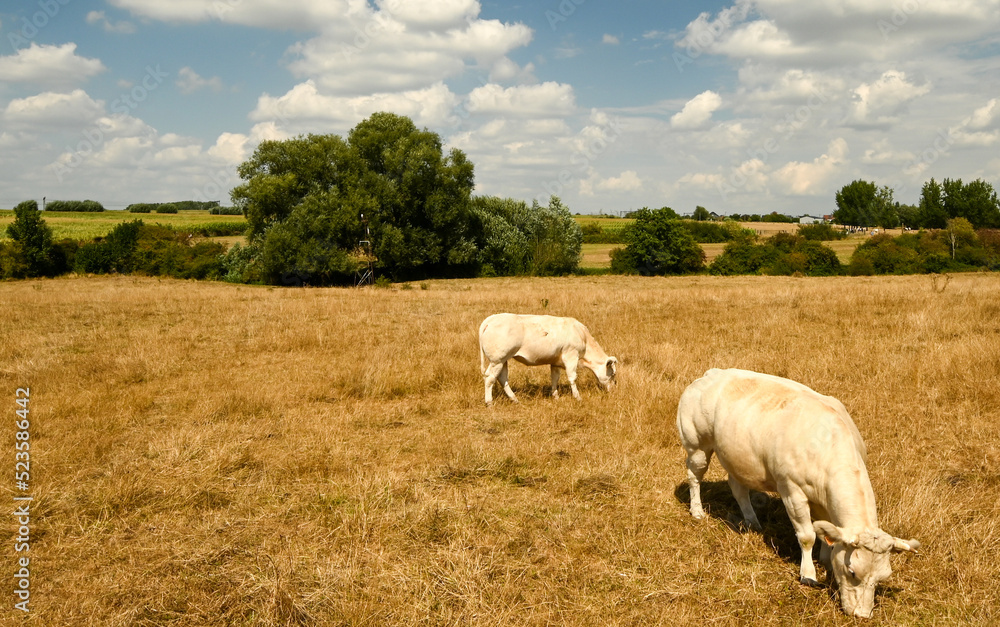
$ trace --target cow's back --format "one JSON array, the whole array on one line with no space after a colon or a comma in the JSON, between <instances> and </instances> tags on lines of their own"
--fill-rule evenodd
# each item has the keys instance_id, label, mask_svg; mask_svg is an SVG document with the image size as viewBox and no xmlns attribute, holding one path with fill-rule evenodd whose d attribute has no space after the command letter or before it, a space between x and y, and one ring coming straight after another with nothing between
<instances>
[{"instance_id":1,"label":"cow's back","mask_svg":"<svg viewBox=\"0 0 1000 627\"><path fill-rule=\"evenodd\" d=\"M865 449L854 423L838 400L819 394L804 385L790 380L748 371L712 369L686 390L678 414L678 426L684 438L695 437L706 446L714 450L722 466L748 488L763 491L775 491L777 482L790 481L810 492L821 490L833 468L864 468ZM809 494L823 502L822 494Z\"/></svg>"},{"instance_id":2,"label":"cow's back","mask_svg":"<svg viewBox=\"0 0 1000 627\"><path fill-rule=\"evenodd\" d=\"M505 313L489 315L480 325L479 334L480 346L482 355L491 362L496 363L507 361L518 351L524 340L524 327L517 314Z\"/></svg>"},{"instance_id":3,"label":"cow's back","mask_svg":"<svg viewBox=\"0 0 1000 627\"><path fill-rule=\"evenodd\" d=\"M494 362L501 362L513 358L529 365L550 364L562 364L562 354L569 348L581 354L586 350L587 330L577 319L542 315L524 315L503 313L490 316L484 320L480 327L480 345L484 356Z\"/></svg>"}]
</instances>

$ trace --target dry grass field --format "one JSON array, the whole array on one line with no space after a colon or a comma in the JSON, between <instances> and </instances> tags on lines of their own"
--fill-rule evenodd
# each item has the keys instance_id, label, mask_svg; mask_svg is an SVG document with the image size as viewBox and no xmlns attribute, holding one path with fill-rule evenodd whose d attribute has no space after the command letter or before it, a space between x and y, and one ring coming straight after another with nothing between
<instances>
[{"instance_id":1,"label":"dry grass field","mask_svg":"<svg viewBox=\"0 0 1000 627\"><path fill-rule=\"evenodd\" d=\"M584 278L435 281L386 289L275 289L133 277L65 278L0 284L0 397L9 409L3 450L8 508L13 497L15 388L31 386L31 613L23 617L8 586L0 622L32 625L800 625L852 625L828 590L798 585L798 547L780 501L764 496L758 507L764 533L743 531L731 522L739 511L715 462L702 490L710 515L699 523L688 516L684 458L673 421L681 390L710 367L743 367L797 379L846 403L869 447L869 466L884 530L923 542L920 554L893 556L893 576L880 588L871 625L984 625L1000 623L997 559L1000 546L1000 275L968 274L935 284L927 276L809 279L780 277ZM582 401L546 398L548 371L512 364L510 381L522 402L483 407L476 330L483 317L498 311L568 315L584 320L604 348L621 360L620 387L604 394L589 371L581 374ZM3 522L4 572L13 573L15 520Z\"/></svg>"}]
</instances>

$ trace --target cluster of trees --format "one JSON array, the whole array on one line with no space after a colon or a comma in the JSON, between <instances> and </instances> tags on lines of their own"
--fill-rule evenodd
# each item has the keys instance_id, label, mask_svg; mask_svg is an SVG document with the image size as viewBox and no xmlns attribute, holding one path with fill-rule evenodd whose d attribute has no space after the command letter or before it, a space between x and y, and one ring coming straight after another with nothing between
<instances>
[{"instance_id":1,"label":"cluster of trees","mask_svg":"<svg viewBox=\"0 0 1000 627\"><path fill-rule=\"evenodd\" d=\"M91 200L55 200L46 202L45 211L62 212L102 212L106 210L101 203Z\"/></svg>"},{"instance_id":2,"label":"cluster of trees","mask_svg":"<svg viewBox=\"0 0 1000 627\"><path fill-rule=\"evenodd\" d=\"M814 239L808 239L799 233L790 233L780 232L759 242L751 238L740 239L727 244L722 254L716 258L708 268L710 274L719 275L756 274L781 275L830 276L840 274L842 270L842 264L833 250Z\"/></svg>"},{"instance_id":3,"label":"cluster of trees","mask_svg":"<svg viewBox=\"0 0 1000 627\"><path fill-rule=\"evenodd\" d=\"M264 141L238 171L243 183L232 190L233 203L248 218L247 246L234 246L225 262L230 280L283 284L334 284L351 282L361 260L373 259L377 272L397 280L489 274L559 274L574 271L578 265L582 233L566 207L554 196L546 207L506 199L473 199L474 167L463 152L455 148L445 154L438 134L417 128L408 117L383 112L374 114L352 129L344 139L336 135L307 135L283 141Z\"/></svg>"},{"instance_id":4,"label":"cluster of trees","mask_svg":"<svg viewBox=\"0 0 1000 627\"><path fill-rule=\"evenodd\" d=\"M219 243L203 241L192 243L192 234L157 225L146 225L140 220L119 223L107 236L83 243L69 238L54 241L51 229L42 218L34 200L20 203L14 210L15 219L7 228L8 240L0 241L0 279L55 276L72 271L84 273L138 273L200 279L221 278L224 247Z\"/></svg>"},{"instance_id":5,"label":"cluster of trees","mask_svg":"<svg viewBox=\"0 0 1000 627\"><path fill-rule=\"evenodd\" d=\"M162 203L134 203L127 206L126 211L133 213L148 213L175 214L182 210L209 210L211 214L213 209L219 209L219 201L199 201L190 200L186 201L181 201Z\"/></svg>"},{"instance_id":6,"label":"cluster of trees","mask_svg":"<svg viewBox=\"0 0 1000 627\"><path fill-rule=\"evenodd\" d=\"M939 273L951 271L965 271L981 269L1000 270L1000 229L975 229L970 221L964 218L952 218L946 224L946 228L938 230L921 230L894 237L887 234L881 234L870 238L856 249L847 268L848 275Z\"/></svg>"},{"instance_id":7,"label":"cluster of trees","mask_svg":"<svg viewBox=\"0 0 1000 627\"><path fill-rule=\"evenodd\" d=\"M833 217L838 223L851 226L895 228L901 226L912 228L939 229L947 228L948 220L956 218L964 218L975 228L1000 228L1000 202L992 185L980 179L964 184L961 179L944 179L940 184L933 178L922 186L920 198L917 205L907 205L896 202L893 198L893 190L887 186L878 187L873 181L856 180L843 187L835 196L837 207Z\"/></svg>"}]
</instances>

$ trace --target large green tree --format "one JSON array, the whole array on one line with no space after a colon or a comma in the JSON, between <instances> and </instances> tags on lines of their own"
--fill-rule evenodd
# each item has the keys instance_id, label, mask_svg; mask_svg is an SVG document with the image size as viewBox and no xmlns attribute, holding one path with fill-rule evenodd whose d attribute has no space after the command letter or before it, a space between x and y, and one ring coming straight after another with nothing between
<instances>
[{"instance_id":1,"label":"large green tree","mask_svg":"<svg viewBox=\"0 0 1000 627\"><path fill-rule=\"evenodd\" d=\"M1000 204L992 185L980 179L964 184L961 179L949 179L945 178L941 185L943 192L942 206L949 219L964 218L977 228L995 228L1000 227Z\"/></svg>"},{"instance_id":2,"label":"large green tree","mask_svg":"<svg viewBox=\"0 0 1000 627\"><path fill-rule=\"evenodd\" d=\"M836 221L841 224L866 227L874 226L893 227L897 226L899 219L896 213L892 189L886 186L878 187L875 183L858 179L845 186L835 194L837 209L833 214Z\"/></svg>"},{"instance_id":3,"label":"large green tree","mask_svg":"<svg viewBox=\"0 0 1000 627\"><path fill-rule=\"evenodd\" d=\"M474 181L474 167L460 150L443 151L441 138L435 133L417 128L409 118L385 112L373 114L350 131L346 140L336 135L309 135L282 141L264 141L238 171L245 183L232 190L233 203L244 211L249 224L248 239L257 252L247 256L261 265L258 275L270 282L289 284L337 283L348 280L356 264L355 249L369 241L379 270L397 279L475 274L479 264L470 199Z\"/></svg>"},{"instance_id":4,"label":"large green tree","mask_svg":"<svg viewBox=\"0 0 1000 627\"><path fill-rule=\"evenodd\" d=\"M611 251L612 272L631 274L636 273L646 275L682 274L697 272L705 267L705 253L688 230L675 218L676 214L668 209L653 210L643 208L631 214L635 221L623 229L622 238L627 246Z\"/></svg>"}]
</instances>

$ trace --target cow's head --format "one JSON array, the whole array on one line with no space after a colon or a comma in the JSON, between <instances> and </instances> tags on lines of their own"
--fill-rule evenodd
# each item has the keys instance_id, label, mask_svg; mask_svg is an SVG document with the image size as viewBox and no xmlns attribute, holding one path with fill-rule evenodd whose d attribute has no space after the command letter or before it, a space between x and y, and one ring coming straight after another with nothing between
<instances>
[{"instance_id":1,"label":"cow's head","mask_svg":"<svg viewBox=\"0 0 1000 627\"><path fill-rule=\"evenodd\" d=\"M616 385L617 366L618 361L616 357L611 356L607 358L606 362L601 366L599 366L595 372L601 384L607 388L610 392Z\"/></svg>"},{"instance_id":2,"label":"cow's head","mask_svg":"<svg viewBox=\"0 0 1000 627\"><path fill-rule=\"evenodd\" d=\"M852 533L825 521L816 521L813 526L818 536L830 545L830 557L833 574L838 586L842 608L845 613L862 618L870 618L874 605L874 594L876 585L891 575L890 552L910 551L915 552L921 544L913 539L904 541L880 530Z\"/></svg>"}]
</instances>

